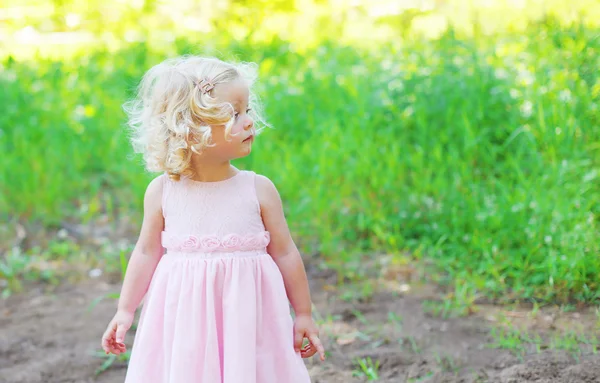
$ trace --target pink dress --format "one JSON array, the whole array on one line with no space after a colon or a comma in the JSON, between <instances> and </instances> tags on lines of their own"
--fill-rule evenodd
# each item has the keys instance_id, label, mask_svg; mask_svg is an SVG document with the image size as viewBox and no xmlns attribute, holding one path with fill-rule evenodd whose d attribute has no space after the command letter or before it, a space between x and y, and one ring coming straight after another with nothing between
<instances>
[{"instance_id":1,"label":"pink dress","mask_svg":"<svg viewBox=\"0 0 600 383\"><path fill-rule=\"evenodd\" d=\"M270 238L262 222L255 186L255 172L241 171L230 179L214 182L198 182L182 177L182 181L172 181L164 174L163 211L166 226L162 234L162 245L168 250L158 264L145 298L133 346L125 383L308 383L310 379L302 358L293 348L293 322L282 276L278 267L266 250Z\"/></svg>"}]
</instances>

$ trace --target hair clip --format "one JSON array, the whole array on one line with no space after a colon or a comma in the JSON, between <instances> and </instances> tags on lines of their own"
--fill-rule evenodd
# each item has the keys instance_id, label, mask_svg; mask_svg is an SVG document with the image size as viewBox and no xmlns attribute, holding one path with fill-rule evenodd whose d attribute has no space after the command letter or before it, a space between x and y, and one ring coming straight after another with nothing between
<instances>
[{"instance_id":1,"label":"hair clip","mask_svg":"<svg viewBox=\"0 0 600 383\"><path fill-rule=\"evenodd\" d=\"M215 85L212 81L205 77L200 82L196 82L195 84L200 90L203 94L207 94L208 93L213 89L214 89Z\"/></svg>"}]
</instances>

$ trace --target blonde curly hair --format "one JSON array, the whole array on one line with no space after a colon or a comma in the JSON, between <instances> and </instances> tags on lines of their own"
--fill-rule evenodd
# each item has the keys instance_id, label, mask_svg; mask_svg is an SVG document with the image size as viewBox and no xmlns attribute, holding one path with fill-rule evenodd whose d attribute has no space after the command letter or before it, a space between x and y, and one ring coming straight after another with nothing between
<instances>
[{"instance_id":1,"label":"blonde curly hair","mask_svg":"<svg viewBox=\"0 0 600 383\"><path fill-rule=\"evenodd\" d=\"M201 153L203 149L211 145L211 125L225 125L225 137L229 139L234 119L234 108L230 103L220 102L212 96L213 90L206 91L196 85L204 79L209 79L215 86L241 79L246 81L250 91L249 104L257 133L268 125L262 115L260 102L252 87L257 78L257 65L253 63L230 63L211 57L184 56L167 60L153 67L145 73L138 87L136 96L125 103L123 107L128 116L127 124L131 133L130 138L135 152L143 154L146 170L153 172L166 172L171 179L179 180L181 175L193 177L193 171L190 165L192 155Z\"/></svg>"}]
</instances>

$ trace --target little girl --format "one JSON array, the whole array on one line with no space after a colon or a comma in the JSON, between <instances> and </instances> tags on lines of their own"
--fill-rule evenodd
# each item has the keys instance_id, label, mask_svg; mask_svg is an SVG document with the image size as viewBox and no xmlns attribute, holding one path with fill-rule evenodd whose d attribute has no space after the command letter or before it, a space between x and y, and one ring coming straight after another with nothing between
<instances>
[{"instance_id":1,"label":"little girl","mask_svg":"<svg viewBox=\"0 0 600 383\"><path fill-rule=\"evenodd\" d=\"M134 148L142 153L148 170L164 173L150 181L144 196L144 216L140 236L131 256L124 280L117 311L102 338L103 350L118 355L125 352L124 338L133 321L136 308L144 300L126 377L126 383L305 383L311 379L302 360L318 352L322 361L325 355L311 311L311 298L302 259L289 233L278 192L270 179L250 171L241 171L231 165L229 161L249 155L257 132L253 121L263 122L259 114L248 106L258 106L251 89L255 76L255 66L248 64L231 64L213 58L183 57L156 65L143 76L137 98L126 104ZM292 322L289 303L293 306L295 318Z\"/></svg>"}]
</instances>

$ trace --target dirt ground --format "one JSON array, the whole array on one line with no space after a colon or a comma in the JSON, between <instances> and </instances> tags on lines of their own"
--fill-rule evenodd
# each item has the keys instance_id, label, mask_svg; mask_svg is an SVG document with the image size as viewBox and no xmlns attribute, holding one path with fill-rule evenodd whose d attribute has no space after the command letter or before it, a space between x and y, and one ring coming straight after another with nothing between
<instances>
[{"instance_id":1,"label":"dirt ground","mask_svg":"<svg viewBox=\"0 0 600 383\"><path fill-rule=\"evenodd\" d=\"M380 361L378 382L477 382L510 383L530 382L543 383L557 382L572 383L600 382L600 358L589 349L576 358L567 353L541 349L531 350L521 359L508 350L489 347L493 340L489 331L501 314L542 332L552 328L565 329L574 324L594 320L589 313L540 312L534 317L525 312L517 312L495 307L484 307L478 313L466 318L444 319L427 314L423 310L424 294L380 290L370 300L350 302L342 300L338 291L330 286L332 275L326 271L317 271L309 267L314 302L324 341L329 355L325 363L315 358L305 361L314 383L347 383L368 381L366 377L354 376L353 372L358 370L355 360L370 358ZM119 285L101 277L76 284L64 284L48 293L39 288L0 301L0 383L26 383L91 382L112 383L123 382L126 370L125 362L117 362L102 374L94 374L105 359L94 354L100 350L100 338L117 305L115 300L103 300L88 313L89 304L97 297L119 291ZM126 343L131 344L134 332L130 330Z\"/></svg>"}]
</instances>

